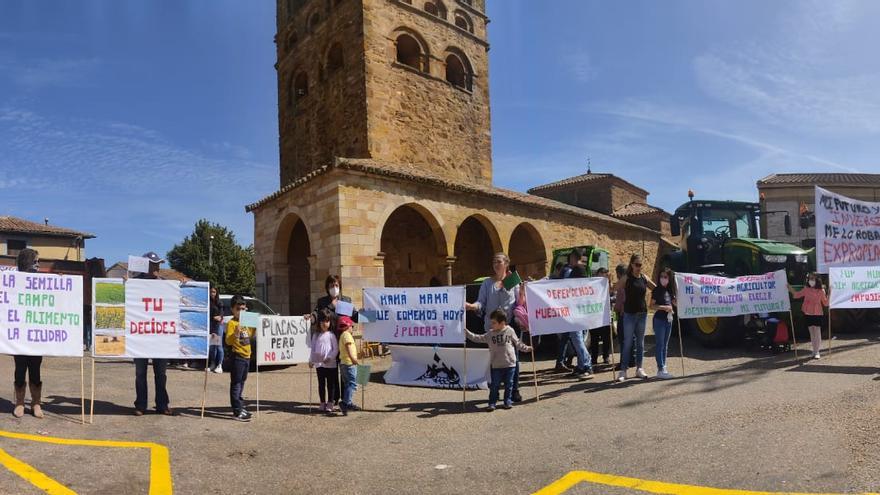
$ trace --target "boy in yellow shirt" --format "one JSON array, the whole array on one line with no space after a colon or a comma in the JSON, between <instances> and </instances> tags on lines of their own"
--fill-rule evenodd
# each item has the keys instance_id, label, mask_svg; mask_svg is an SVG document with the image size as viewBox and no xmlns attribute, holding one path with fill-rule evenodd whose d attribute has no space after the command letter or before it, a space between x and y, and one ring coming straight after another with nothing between
<instances>
[{"instance_id":1,"label":"boy in yellow shirt","mask_svg":"<svg viewBox=\"0 0 880 495\"><path fill-rule=\"evenodd\" d=\"M338 347L340 360L340 371L342 379L342 393L340 407L343 415L347 417L348 411L357 411L359 408L353 404L353 398L357 385L356 380L358 360L358 354L354 339L351 333L351 329L353 322L351 318L347 316L339 316L337 320L337 328L340 334Z\"/></svg>"},{"instance_id":2,"label":"boy in yellow shirt","mask_svg":"<svg viewBox=\"0 0 880 495\"><path fill-rule=\"evenodd\" d=\"M231 346L233 357L230 378L230 399L234 417L241 421L249 421L252 415L245 410L242 394L249 368L251 352L251 342L257 329L240 326L240 313L247 310L247 306L243 297L236 295L231 300L232 319L228 322L225 337L226 344Z\"/></svg>"}]
</instances>

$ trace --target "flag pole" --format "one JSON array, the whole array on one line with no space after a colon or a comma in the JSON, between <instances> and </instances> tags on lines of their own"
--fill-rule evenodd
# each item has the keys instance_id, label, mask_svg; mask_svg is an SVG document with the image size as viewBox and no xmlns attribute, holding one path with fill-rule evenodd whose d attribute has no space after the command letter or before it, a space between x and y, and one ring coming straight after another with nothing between
<instances>
[{"instance_id":1,"label":"flag pole","mask_svg":"<svg viewBox=\"0 0 880 495\"><path fill-rule=\"evenodd\" d=\"M85 422L85 400L84 381L85 383L84 375L85 371L84 370L84 357L81 357L81 421L84 426Z\"/></svg>"},{"instance_id":2,"label":"flag pole","mask_svg":"<svg viewBox=\"0 0 880 495\"><path fill-rule=\"evenodd\" d=\"M678 332L678 336L680 347L680 356L682 371L682 376L685 376L686 373L685 370L684 353L683 348L683 342L681 326L680 318L676 318L677 322Z\"/></svg>"},{"instance_id":3,"label":"flag pole","mask_svg":"<svg viewBox=\"0 0 880 495\"><path fill-rule=\"evenodd\" d=\"M206 402L207 386L208 381L209 363L209 359L206 358L205 364L204 383L202 399L201 406L201 418L204 418Z\"/></svg>"},{"instance_id":4,"label":"flag pole","mask_svg":"<svg viewBox=\"0 0 880 495\"><path fill-rule=\"evenodd\" d=\"M538 381L536 369L535 356L534 348L533 343L532 334L533 333L529 332L529 336L531 352L533 373L535 393L536 395L536 402L540 400L540 397L538 389Z\"/></svg>"},{"instance_id":5,"label":"flag pole","mask_svg":"<svg viewBox=\"0 0 880 495\"><path fill-rule=\"evenodd\" d=\"M463 361L464 359L463 368L463 374L462 389L463 395L462 410L465 411L466 409L466 402L467 382L468 378L467 371L467 338L465 338L463 350Z\"/></svg>"},{"instance_id":6,"label":"flag pole","mask_svg":"<svg viewBox=\"0 0 880 495\"><path fill-rule=\"evenodd\" d=\"M830 357L832 342L831 344L832 338L832 327L831 310L829 306L828 327L828 353Z\"/></svg>"},{"instance_id":7,"label":"flag pole","mask_svg":"<svg viewBox=\"0 0 880 495\"><path fill-rule=\"evenodd\" d=\"M793 314L790 308L789 312L791 325L791 331L794 348L795 359L797 360L798 358L797 342L796 337L795 324L793 318Z\"/></svg>"}]
</instances>

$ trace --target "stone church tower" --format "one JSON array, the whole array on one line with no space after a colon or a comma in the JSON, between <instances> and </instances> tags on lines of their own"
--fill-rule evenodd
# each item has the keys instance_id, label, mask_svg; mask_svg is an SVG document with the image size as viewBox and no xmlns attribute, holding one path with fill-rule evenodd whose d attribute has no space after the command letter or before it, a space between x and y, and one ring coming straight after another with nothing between
<instances>
[{"instance_id":1,"label":"stone church tower","mask_svg":"<svg viewBox=\"0 0 880 495\"><path fill-rule=\"evenodd\" d=\"M492 181L486 0L277 0L277 54L280 161L280 189L245 207L254 214L254 240L258 295L282 314L305 314L325 292L324 281L329 274L342 276L344 293L360 305L362 288L466 284L490 273L492 253L505 250L524 278L546 276L554 249L592 243L610 250L613 263L626 260L632 252L644 255L649 271L662 246L661 232L592 208L591 204L565 204L569 189L586 187L583 177L543 186L530 194L494 187ZM593 189L606 187L590 180Z\"/></svg>"},{"instance_id":2,"label":"stone church tower","mask_svg":"<svg viewBox=\"0 0 880 495\"><path fill-rule=\"evenodd\" d=\"M407 165L415 171L428 171L455 179L488 185L492 181L488 75L487 18L483 12L485 0L278 0L277 34L281 186L332 162L336 157L363 158Z\"/></svg>"}]
</instances>

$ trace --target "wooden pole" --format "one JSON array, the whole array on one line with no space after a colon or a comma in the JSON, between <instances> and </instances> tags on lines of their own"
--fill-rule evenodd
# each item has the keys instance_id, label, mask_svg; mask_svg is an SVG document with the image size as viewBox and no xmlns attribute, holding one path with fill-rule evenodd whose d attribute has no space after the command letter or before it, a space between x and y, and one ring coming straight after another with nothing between
<instances>
[{"instance_id":1,"label":"wooden pole","mask_svg":"<svg viewBox=\"0 0 880 495\"><path fill-rule=\"evenodd\" d=\"M259 364L256 367L256 405L257 419L260 415L260 402L259 369Z\"/></svg>"},{"instance_id":2,"label":"wooden pole","mask_svg":"<svg viewBox=\"0 0 880 495\"><path fill-rule=\"evenodd\" d=\"M94 409L95 393L95 360L93 356L91 362L91 385L90 390L90 415L89 424L93 424Z\"/></svg>"},{"instance_id":3,"label":"wooden pole","mask_svg":"<svg viewBox=\"0 0 880 495\"><path fill-rule=\"evenodd\" d=\"M529 336L531 351L532 362L535 393L536 395L536 401L540 401L540 397L538 389L538 380L536 370L535 354L534 349L532 335L529 331Z\"/></svg>"},{"instance_id":4,"label":"wooden pole","mask_svg":"<svg viewBox=\"0 0 880 495\"><path fill-rule=\"evenodd\" d=\"M614 335L617 331L618 323L612 318L609 334L610 352L611 365L610 370L612 377L612 383L615 379L614 360L614 352L615 354L614 345Z\"/></svg>"},{"instance_id":5,"label":"wooden pole","mask_svg":"<svg viewBox=\"0 0 880 495\"><path fill-rule=\"evenodd\" d=\"M832 334L832 329L831 310L829 306L828 327L828 353L830 357L831 348Z\"/></svg>"},{"instance_id":6,"label":"wooden pole","mask_svg":"<svg viewBox=\"0 0 880 495\"><path fill-rule=\"evenodd\" d=\"M312 381L314 368L310 364L309 371L309 405L308 414L310 415L312 414L313 400L312 388L313 380ZM332 397L330 397L329 400L332 404Z\"/></svg>"},{"instance_id":7,"label":"wooden pole","mask_svg":"<svg viewBox=\"0 0 880 495\"><path fill-rule=\"evenodd\" d=\"M463 397L462 410L465 411L466 409L466 402L467 380L467 338L465 338L463 350L463 360L464 358L463 370L462 385Z\"/></svg>"},{"instance_id":8,"label":"wooden pole","mask_svg":"<svg viewBox=\"0 0 880 495\"><path fill-rule=\"evenodd\" d=\"M795 358L797 361L798 357L797 342L796 337L795 324L793 318L793 314L791 310L789 310L790 319L791 325L792 340L793 340Z\"/></svg>"},{"instance_id":9,"label":"wooden pole","mask_svg":"<svg viewBox=\"0 0 880 495\"><path fill-rule=\"evenodd\" d=\"M85 422L85 394L84 387L85 389L84 382L84 357L81 357L81 421L84 426Z\"/></svg>"},{"instance_id":10,"label":"wooden pole","mask_svg":"<svg viewBox=\"0 0 880 495\"><path fill-rule=\"evenodd\" d=\"M207 358L205 364L204 383L203 392L201 406L201 418L204 418L206 402L207 389L209 366L209 361Z\"/></svg>"},{"instance_id":11,"label":"wooden pole","mask_svg":"<svg viewBox=\"0 0 880 495\"><path fill-rule=\"evenodd\" d=\"M680 318L676 318L677 322L678 331L678 335L680 347L680 356L682 371L682 376L685 376L686 373L685 370L684 353L683 348L683 340L682 335Z\"/></svg>"}]
</instances>

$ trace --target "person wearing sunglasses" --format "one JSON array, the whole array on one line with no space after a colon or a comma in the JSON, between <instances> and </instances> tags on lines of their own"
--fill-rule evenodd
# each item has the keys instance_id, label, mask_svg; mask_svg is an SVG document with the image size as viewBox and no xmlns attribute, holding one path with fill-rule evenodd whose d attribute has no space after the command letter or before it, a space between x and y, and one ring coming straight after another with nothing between
<instances>
[{"instance_id":1,"label":"person wearing sunglasses","mask_svg":"<svg viewBox=\"0 0 880 495\"><path fill-rule=\"evenodd\" d=\"M44 417L41 407L41 391L42 387L41 370L42 356L14 355L14 382L15 402L13 414L16 418L21 418L25 412L25 399L27 390L30 389L31 399L31 411L34 417L39 418ZM16 261L18 272L24 272L35 273L39 271L39 256L36 250L29 248L25 248L18 253Z\"/></svg>"},{"instance_id":2,"label":"person wearing sunglasses","mask_svg":"<svg viewBox=\"0 0 880 495\"><path fill-rule=\"evenodd\" d=\"M618 281L618 287L622 287L625 295L623 317L623 347L621 351L621 366L617 380L621 382L626 380L633 345L635 344L636 376L643 379L648 378L642 366L644 354L644 340L647 317L647 302L646 297L649 287L652 291L657 285L642 273L642 257L633 253L625 276Z\"/></svg>"}]
</instances>

